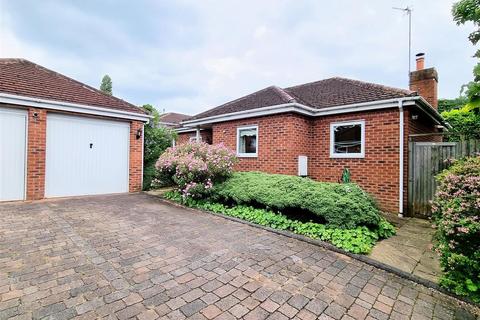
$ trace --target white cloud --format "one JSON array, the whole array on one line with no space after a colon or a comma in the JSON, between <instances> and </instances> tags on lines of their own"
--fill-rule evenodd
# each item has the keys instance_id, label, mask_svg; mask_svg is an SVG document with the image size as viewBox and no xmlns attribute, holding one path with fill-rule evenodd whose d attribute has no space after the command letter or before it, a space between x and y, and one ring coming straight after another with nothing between
<instances>
[{"instance_id":1,"label":"white cloud","mask_svg":"<svg viewBox=\"0 0 480 320\"><path fill-rule=\"evenodd\" d=\"M131 9L120 6L114 10L97 10L95 2L70 3L25 1L35 14L39 9L44 20L19 10L9 10L5 0L0 0L0 56L13 56L24 57L94 86L98 85L104 73L112 75L115 94L135 104L154 103L161 110L196 113L270 85L287 86L337 75L403 87L407 87L407 18L391 8L406 6L406 2L374 0L367 3L351 0L330 2L310 0L218 1L210 0L202 1L186 0L167 4L147 1L136 2ZM413 52L422 51L427 53L427 64L437 67L440 77L440 97L454 97L462 84L470 80L474 60L470 58L474 51L467 39L471 26L458 27L451 21L450 10L453 1L417 0L409 3L413 5ZM141 13L134 12L140 7L146 7ZM127 22L120 12L126 10Z\"/></svg>"}]
</instances>

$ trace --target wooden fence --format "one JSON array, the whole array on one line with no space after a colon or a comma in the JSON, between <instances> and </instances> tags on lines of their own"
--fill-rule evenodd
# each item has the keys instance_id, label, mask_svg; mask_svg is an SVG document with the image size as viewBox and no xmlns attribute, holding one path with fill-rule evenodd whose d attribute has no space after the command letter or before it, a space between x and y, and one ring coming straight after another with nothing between
<instances>
[{"instance_id":1,"label":"wooden fence","mask_svg":"<svg viewBox=\"0 0 480 320\"><path fill-rule=\"evenodd\" d=\"M440 172L448 167L449 159L455 159L476 154L480 152L480 140L467 140L469 141L451 142L409 142L409 162L408 185L408 211L410 215L427 217L431 215L431 206L430 202L433 198L437 185L435 177Z\"/></svg>"}]
</instances>

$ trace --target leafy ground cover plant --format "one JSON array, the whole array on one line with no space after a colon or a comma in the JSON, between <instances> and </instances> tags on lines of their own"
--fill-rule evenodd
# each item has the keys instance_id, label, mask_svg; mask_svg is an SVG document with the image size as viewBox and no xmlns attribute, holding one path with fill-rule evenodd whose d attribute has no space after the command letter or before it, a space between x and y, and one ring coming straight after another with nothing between
<instances>
[{"instance_id":1,"label":"leafy ground cover plant","mask_svg":"<svg viewBox=\"0 0 480 320\"><path fill-rule=\"evenodd\" d=\"M439 185L433 202L432 209L437 229L436 236L436 249L441 258L441 265L445 273L439 283L459 295L467 296L476 302L480 302L480 156L455 161L451 167L443 172L438 177Z\"/></svg>"},{"instance_id":2,"label":"leafy ground cover plant","mask_svg":"<svg viewBox=\"0 0 480 320\"><path fill-rule=\"evenodd\" d=\"M169 148L161 155L156 163L156 169L165 177L170 177L184 198L191 197L196 198L207 195L214 184L222 181L231 175L233 166L236 161L235 153L221 144L211 145L201 142L192 142Z\"/></svg>"},{"instance_id":3,"label":"leafy ground cover plant","mask_svg":"<svg viewBox=\"0 0 480 320\"><path fill-rule=\"evenodd\" d=\"M206 200L186 199L178 192L169 192L164 195L168 199L182 203L188 206L234 217L260 225L280 230L286 230L315 239L319 239L330 243L349 252L360 254L365 254L370 252L374 244L381 238L386 238L393 235L395 231L394 227L384 219L380 218L379 228L372 230L364 226L351 229L343 229L330 227L314 222L303 222L291 219L280 213L265 209L261 209L246 205L237 205L229 207L221 203L217 203Z\"/></svg>"},{"instance_id":4,"label":"leafy ground cover plant","mask_svg":"<svg viewBox=\"0 0 480 320\"><path fill-rule=\"evenodd\" d=\"M357 185L352 183L343 183L345 184L319 182L304 178L294 176L256 172L236 172L227 180L215 186L212 191L212 197L215 201L223 203L232 203L246 205L262 206L275 211L283 211L292 208L308 212L322 218L328 227L351 229L362 226L377 228L381 222L381 215L373 199Z\"/></svg>"}]
</instances>

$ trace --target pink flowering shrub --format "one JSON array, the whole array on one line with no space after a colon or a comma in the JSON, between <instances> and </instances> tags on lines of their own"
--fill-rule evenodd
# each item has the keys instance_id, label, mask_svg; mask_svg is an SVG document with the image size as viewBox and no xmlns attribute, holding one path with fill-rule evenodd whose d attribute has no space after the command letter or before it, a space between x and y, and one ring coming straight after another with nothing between
<instances>
[{"instance_id":1,"label":"pink flowering shrub","mask_svg":"<svg viewBox=\"0 0 480 320\"><path fill-rule=\"evenodd\" d=\"M222 144L211 145L201 142L192 142L169 148L160 156L156 164L156 168L160 171L161 175L170 177L181 193L184 199L189 197L194 198L198 198L208 194L214 183L220 182L226 179L232 172L233 166L237 160L235 153Z\"/></svg>"},{"instance_id":2,"label":"pink flowering shrub","mask_svg":"<svg viewBox=\"0 0 480 320\"><path fill-rule=\"evenodd\" d=\"M480 155L455 161L451 167L443 172L438 177L439 185L432 205L432 209L437 228L436 239L436 249L441 257L441 265L445 272L441 284L457 294L467 296L480 303Z\"/></svg>"}]
</instances>

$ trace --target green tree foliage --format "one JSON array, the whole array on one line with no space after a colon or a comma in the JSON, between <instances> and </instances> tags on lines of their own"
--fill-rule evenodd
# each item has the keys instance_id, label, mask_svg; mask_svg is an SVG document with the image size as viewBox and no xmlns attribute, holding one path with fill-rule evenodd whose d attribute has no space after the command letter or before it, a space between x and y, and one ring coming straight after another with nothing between
<instances>
[{"instance_id":1,"label":"green tree foliage","mask_svg":"<svg viewBox=\"0 0 480 320\"><path fill-rule=\"evenodd\" d=\"M101 82L100 89L103 92L109 95L112 95L112 81L109 75L104 75Z\"/></svg>"},{"instance_id":2,"label":"green tree foliage","mask_svg":"<svg viewBox=\"0 0 480 320\"><path fill-rule=\"evenodd\" d=\"M465 98L461 98L457 101L453 100L453 104L445 103L442 107L444 112L442 114L452 126L455 133L458 133L455 138L459 136L464 136L468 138L478 138L480 134L479 130L480 126L480 62L473 69L473 80L464 86L461 90L465 92ZM480 40L480 0L460 0L453 5L452 10L453 19L459 26L469 22L473 23L475 30L469 34L469 41L474 45L478 44ZM464 106L457 110L453 109L447 109L452 105L461 102ZM480 50L476 50L474 57L480 58Z\"/></svg>"},{"instance_id":3,"label":"green tree foliage","mask_svg":"<svg viewBox=\"0 0 480 320\"><path fill-rule=\"evenodd\" d=\"M152 180L156 177L157 173L155 166L155 164L160 155L172 144L172 140L176 137L176 133L170 128L159 126L159 118L160 114L151 104L147 104L142 107L147 113L153 116L149 123L144 126L144 164L143 185L143 189L147 190L151 188Z\"/></svg>"},{"instance_id":4,"label":"green tree foliage","mask_svg":"<svg viewBox=\"0 0 480 320\"><path fill-rule=\"evenodd\" d=\"M463 107L459 109L453 109L449 111L445 111L441 114L445 119L453 128L449 131L454 134L449 136L450 141L456 141L466 139L480 139L480 113L471 110L472 106L467 104Z\"/></svg>"},{"instance_id":5,"label":"green tree foliage","mask_svg":"<svg viewBox=\"0 0 480 320\"><path fill-rule=\"evenodd\" d=\"M447 111L449 111L455 109L459 109L465 105L468 101L466 97L467 96L461 96L455 99L439 99L438 102L438 111L441 113Z\"/></svg>"}]
</instances>

